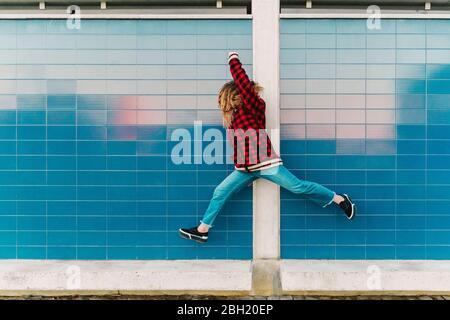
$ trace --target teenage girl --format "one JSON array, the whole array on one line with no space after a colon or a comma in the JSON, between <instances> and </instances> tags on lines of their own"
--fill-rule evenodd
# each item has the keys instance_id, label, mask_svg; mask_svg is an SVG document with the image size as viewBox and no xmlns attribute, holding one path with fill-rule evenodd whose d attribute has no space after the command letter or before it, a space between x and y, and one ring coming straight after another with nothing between
<instances>
[{"instance_id":1,"label":"teenage girl","mask_svg":"<svg viewBox=\"0 0 450 320\"><path fill-rule=\"evenodd\" d=\"M224 84L219 93L218 100L223 118L223 123L233 146L235 170L216 187L208 207L199 225L192 228L182 228L178 230L181 237L203 243L208 240L208 232L221 209L230 196L258 178L267 179L294 193L303 195L321 206L325 207L333 203L337 204L343 211L348 219L352 219L356 212L356 206L347 194L338 194L319 184L304 180L300 180L284 167L281 159L274 150L265 129L265 102L259 95L262 89L259 85L250 80L243 68L237 52L229 52L228 57L228 62L233 80Z\"/></svg>"}]
</instances>

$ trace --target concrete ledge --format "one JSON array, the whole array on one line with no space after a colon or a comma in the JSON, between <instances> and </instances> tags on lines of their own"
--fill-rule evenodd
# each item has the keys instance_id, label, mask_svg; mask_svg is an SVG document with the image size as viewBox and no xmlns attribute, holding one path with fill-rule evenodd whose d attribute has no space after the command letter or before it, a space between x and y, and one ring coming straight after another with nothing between
<instances>
[{"instance_id":1,"label":"concrete ledge","mask_svg":"<svg viewBox=\"0 0 450 320\"><path fill-rule=\"evenodd\" d=\"M369 260L365 261L359 260L346 260L342 261L328 260L281 260L280 275L283 294L340 294L346 293L353 294L418 294L422 293L433 294L448 294L450 290L450 261L415 261Z\"/></svg>"},{"instance_id":2,"label":"concrete ledge","mask_svg":"<svg viewBox=\"0 0 450 320\"><path fill-rule=\"evenodd\" d=\"M111 294L125 292L129 294L182 294L186 293L229 294L243 295L250 293L252 280L251 267L251 261L227 260L185 260L163 261L97 261L43 260L0 260L0 295L46 294L50 295L61 294Z\"/></svg>"}]
</instances>

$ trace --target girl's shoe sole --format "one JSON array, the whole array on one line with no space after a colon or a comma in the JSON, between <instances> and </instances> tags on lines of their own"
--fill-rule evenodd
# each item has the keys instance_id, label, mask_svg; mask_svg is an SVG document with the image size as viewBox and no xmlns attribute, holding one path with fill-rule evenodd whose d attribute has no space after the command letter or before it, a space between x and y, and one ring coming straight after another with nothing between
<instances>
[{"instance_id":1,"label":"girl's shoe sole","mask_svg":"<svg viewBox=\"0 0 450 320\"><path fill-rule=\"evenodd\" d=\"M193 237L188 233L185 232L181 230L179 230L179 235L183 238L189 240L190 240L203 244L207 242L207 240L197 239Z\"/></svg>"},{"instance_id":2,"label":"girl's shoe sole","mask_svg":"<svg viewBox=\"0 0 450 320\"><path fill-rule=\"evenodd\" d=\"M343 194L347 199L349 201L352 203L352 215L349 217L347 216L348 219L351 220L355 217L357 211L357 207L356 206L351 199L347 194Z\"/></svg>"}]
</instances>

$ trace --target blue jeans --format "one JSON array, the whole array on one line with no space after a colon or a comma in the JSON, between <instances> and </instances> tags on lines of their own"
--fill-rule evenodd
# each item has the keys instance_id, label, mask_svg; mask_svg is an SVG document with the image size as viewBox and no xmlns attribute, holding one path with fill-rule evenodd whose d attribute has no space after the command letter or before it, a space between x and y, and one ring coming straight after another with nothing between
<instances>
[{"instance_id":1,"label":"blue jeans","mask_svg":"<svg viewBox=\"0 0 450 320\"><path fill-rule=\"evenodd\" d=\"M256 179L261 178L271 181L296 194L301 194L313 201L324 207L332 203L335 193L322 185L304 180L300 180L281 164L280 166L271 168L265 170L250 172L235 170L218 185L215 189L211 200L201 222L211 227L213 222L227 200L235 193L243 188Z\"/></svg>"}]
</instances>

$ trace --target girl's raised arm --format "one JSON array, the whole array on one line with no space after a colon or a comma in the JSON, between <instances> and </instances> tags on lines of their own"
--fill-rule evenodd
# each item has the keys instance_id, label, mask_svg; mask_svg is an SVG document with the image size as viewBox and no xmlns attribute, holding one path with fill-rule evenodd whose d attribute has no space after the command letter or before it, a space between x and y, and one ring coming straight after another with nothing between
<instances>
[{"instance_id":1,"label":"girl's raised arm","mask_svg":"<svg viewBox=\"0 0 450 320\"><path fill-rule=\"evenodd\" d=\"M234 52L230 52L228 55L228 63L230 67L230 71L234 81L237 87L243 103L245 105L253 105L256 101L260 99L260 98L246 72L242 66L241 62L240 62L238 53Z\"/></svg>"}]
</instances>

